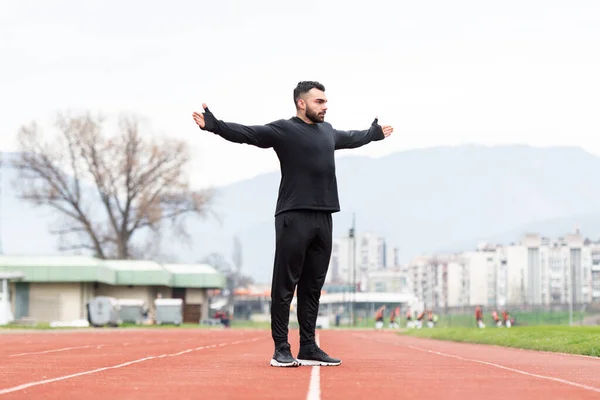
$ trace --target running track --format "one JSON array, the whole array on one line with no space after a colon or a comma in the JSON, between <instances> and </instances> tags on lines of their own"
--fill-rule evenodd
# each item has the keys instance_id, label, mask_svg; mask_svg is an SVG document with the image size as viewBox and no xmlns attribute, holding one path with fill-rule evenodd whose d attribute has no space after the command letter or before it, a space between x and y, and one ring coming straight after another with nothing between
<instances>
[{"instance_id":1,"label":"running track","mask_svg":"<svg viewBox=\"0 0 600 400\"><path fill-rule=\"evenodd\" d=\"M344 360L340 367L272 368L268 363L273 350L269 332L264 330L170 329L120 329L52 332L0 333L0 400L29 398L42 399L163 399L167 398L188 399L363 399L368 397L430 400L483 398L488 399L600 399L600 359L594 358L427 340L400 336L391 332L322 330L318 332L320 344L325 351ZM292 353L297 353L298 332L291 330Z\"/></svg>"}]
</instances>

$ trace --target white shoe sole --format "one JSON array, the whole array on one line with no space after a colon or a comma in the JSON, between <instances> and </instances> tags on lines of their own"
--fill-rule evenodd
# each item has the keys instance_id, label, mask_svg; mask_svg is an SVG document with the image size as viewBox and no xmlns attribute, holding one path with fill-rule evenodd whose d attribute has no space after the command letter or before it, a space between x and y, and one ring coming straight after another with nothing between
<instances>
[{"instance_id":1,"label":"white shoe sole","mask_svg":"<svg viewBox=\"0 0 600 400\"><path fill-rule=\"evenodd\" d=\"M341 364L341 361L336 363L324 362L323 361L309 360L298 359L298 363L299 362L301 366L337 366Z\"/></svg>"},{"instance_id":2,"label":"white shoe sole","mask_svg":"<svg viewBox=\"0 0 600 400\"><path fill-rule=\"evenodd\" d=\"M296 361L289 363L281 363L274 359L271 359L270 364L271 366L276 367L297 367L300 365L298 361Z\"/></svg>"}]
</instances>

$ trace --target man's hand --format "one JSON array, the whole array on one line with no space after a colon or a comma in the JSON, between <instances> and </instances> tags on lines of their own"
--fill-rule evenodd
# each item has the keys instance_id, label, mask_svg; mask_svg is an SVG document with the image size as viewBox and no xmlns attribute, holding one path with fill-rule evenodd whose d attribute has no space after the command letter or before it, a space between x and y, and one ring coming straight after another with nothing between
<instances>
[{"instance_id":1,"label":"man's hand","mask_svg":"<svg viewBox=\"0 0 600 400\"><path fill-rule=\"evenodd\" d=\"M387 125L381 127L385 138L389 136L390 136L393 131L393 127ZM375 117L375 119L373 123L373 125L378 125L378 117Z\"/></svg>"},{"instance_id":2,"label":"man's hand","mask_svg":"<svg viewBox=\"0 0 600 400\"><path fill-rule=\"evenodd\" d=\"M387 126L382 126L383 134L384 132L384 137L387 137L391 135L393 131L393 128L394 127L390 126L385 125Z\"/></svg>"},{"instance_id":3,"label":"man's hand","mask_svg":"<svg viewBox=\"0 0 600 400\"><path fill-rule=\"evenodd\" d=\"M205 127L205 122L203 113L193 112L192 116L197 125L202 129L206 128ZM202 108L206 110L207 108L207 106L204 102L202 105Z\"/></svg>"}]
</instances>

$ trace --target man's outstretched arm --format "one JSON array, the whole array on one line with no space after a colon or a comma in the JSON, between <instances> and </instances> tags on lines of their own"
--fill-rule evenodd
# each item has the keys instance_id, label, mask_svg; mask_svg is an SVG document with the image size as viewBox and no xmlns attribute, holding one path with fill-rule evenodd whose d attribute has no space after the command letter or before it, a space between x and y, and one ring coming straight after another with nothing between
<instances>
[{"instance_id":1,"label":"man's outstretched arm","mask_svg":"<svg viewBox=\"0 0 600 400\"><path fill-rule=\"evenodd\" d=\"M347 149L360 147L373 141L377 141L382 140L387 137L393 132L393 128L390 126L383 126L378 125L378 120L376 117L371 126L368 130L355 130L345 131L335 130L335 149Z\"/></svg>"},{"instance_id":2,"label":"man's outstretched arm","mask_svg":"<svg viewBox=\"0 0 600 400\"><path fill-rule=\"evenodd\" d=\"M252 145L263 148L273 147L275 141L277 137L277 133L271 126L247 126L239 124L217 120L204 103L203 104L204 113L194 112L192 115L195 122L201 129L215 133L227 140L232 142Z\"/></svg>"}]
</instances>

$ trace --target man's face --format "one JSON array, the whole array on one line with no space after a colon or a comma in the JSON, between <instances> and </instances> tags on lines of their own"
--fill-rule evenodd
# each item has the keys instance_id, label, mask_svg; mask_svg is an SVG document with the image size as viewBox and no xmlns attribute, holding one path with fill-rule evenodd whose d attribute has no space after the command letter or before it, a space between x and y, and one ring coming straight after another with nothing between
<instances>
[{"instance_id":1,"label":"man's face","mask_svg":"<svg viewBox=\"0 0 600 400\"><path fill-rule=\"evenodd\" d=\"M327 99L324 92L315 88L313 88L307 93L302 97L305 103L306 111L306 115L308 119L315 123L319 123L324 121L325 116L327 108Z\"/></svg>"}]
</instances>

